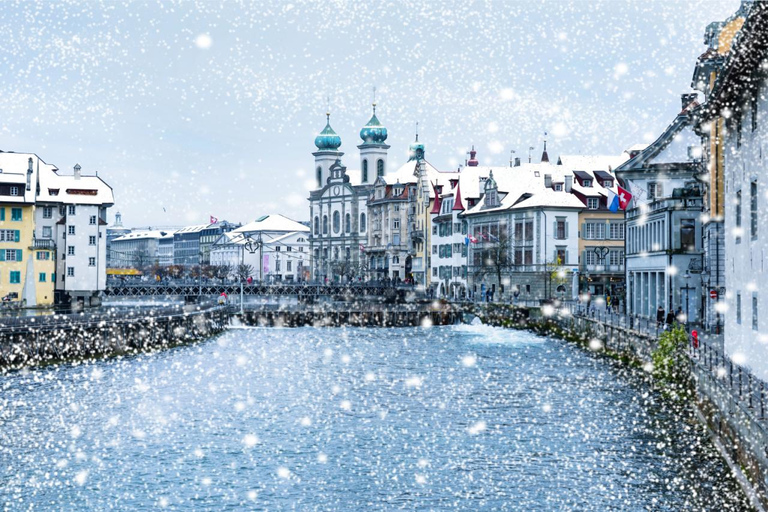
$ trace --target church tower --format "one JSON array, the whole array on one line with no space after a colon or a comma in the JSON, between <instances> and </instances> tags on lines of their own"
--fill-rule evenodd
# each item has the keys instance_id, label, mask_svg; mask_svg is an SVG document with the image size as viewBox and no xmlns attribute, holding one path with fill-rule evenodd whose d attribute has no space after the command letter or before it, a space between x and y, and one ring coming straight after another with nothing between
<instances>
[{"instance_id":1,"label":"church tower","mask_svg":"<svg viewBox=\"0 0 768 512\"><path fill-rule=\"evenodd\" d=\"M363 141L363 143L357 147L360 151L361 165L361 184L365 185L374 183L378 176L382 176L386 173L387 157L387 150L391 147L385 143L388 135L386 128L381 124L376 115L376 103L374 95L374 100L372 104L373 114L370 120L360 131L360 136Z\"/></svg>"},{"instance_id":2,"label":"church tower","mask_svg":"<svg viewBox=\"0 0 768 512\"><path fill-rule=\"evenodd\" d=\"M330 127L330 111L326 112L327 122L325 127L316 138L314 142L318 150L313 153L315 160L315 179L317 188L319 189L325 186L330 175L330 168L344 154L338 150L341 145L341 137Z\"/></svg>"}]
</instances>

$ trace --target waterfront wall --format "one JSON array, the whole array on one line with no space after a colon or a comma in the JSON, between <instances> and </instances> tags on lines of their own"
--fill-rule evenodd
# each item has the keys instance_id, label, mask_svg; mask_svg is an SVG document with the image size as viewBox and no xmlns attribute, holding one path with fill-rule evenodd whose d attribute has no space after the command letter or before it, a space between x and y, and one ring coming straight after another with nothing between
<instances>
[{"instance_id":1,"label":"waterfront wall","mask_svg":"<svg viewBox=\"0 0 768 512\"><path fill-rule=\"evenodd\" d=\"M172 308L137 311L133 312L115 311L99 314L58 315L3 319L0 323L0 367L14 369L63 361L132 353L171 346L204 338L225 330L229 322L230 313L227 307L192 307Z\"/></svg>"},{"instance_id":2,"label":"waterfront wall","mask_svg":"<svg viewBox=\"0 0 768 512\"><path fill-rule=\"evenodd\" d=\"M735 364L723 353L719 343L703 335L699 348L690 352L690 360L695 392L695 409L700 421L705 425L717 448L735 472L757 510L768 510L768 385L751 374L747 369ZM581 310L563 309L549 316L543 315L540 310L530 313L526 327L539 331L586 343L593 349L604 349L624 360L643 365L650 362L661 330L652 322L608 313L598 314Z\"/></svg>"}]
</instances>

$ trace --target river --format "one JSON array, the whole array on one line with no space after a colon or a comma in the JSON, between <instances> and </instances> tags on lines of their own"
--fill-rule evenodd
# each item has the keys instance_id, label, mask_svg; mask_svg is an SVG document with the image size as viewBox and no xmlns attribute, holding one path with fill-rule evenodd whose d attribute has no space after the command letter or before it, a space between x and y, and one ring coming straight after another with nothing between
<instances>
[{"instance_id":1,"label":"river","mask_svg":"<svg viewBox=\"0 0 768 512\"><path fill-rule=\"evenodd\" d=\"M239 328L202 343L147 354L9 373L0 377L0 500L8 510L310 510L447 509L470 510L744 510L744 497L698 424L678 421L638 375L566 343L522 332L478 326L393 329Z\"/></svg>"}]
</instances>

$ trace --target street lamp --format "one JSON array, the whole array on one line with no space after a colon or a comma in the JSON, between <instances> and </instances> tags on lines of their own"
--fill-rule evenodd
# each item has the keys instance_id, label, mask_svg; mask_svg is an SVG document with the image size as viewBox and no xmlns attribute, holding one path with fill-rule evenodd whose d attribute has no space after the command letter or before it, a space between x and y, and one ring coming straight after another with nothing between
<instances>
[{"instance_id":1,"label":"street lamp","mask_svg":"<svg viewBox=\"0 0 768 512\"><path fill-rule=\"evenodd\" d=\"M240 314L242 319L244 312L244 293L243 272L245 265L244 260L244 256L246 249L251 255L260 250L262 247L261 233L259 233L259 239L255 240L247 234L240 234L239 236L232 239L233 242L243 241L241 251L241 262L240 267L237 272L240 286ZM259 262L260 266L261 268L261 262Z\"/></svg>"},{"instance_id":2,"label":"street lamp","mask_svg":"<svg viewBox=\"0 0 768 512\"><path fill-rule=\"evenodd\" d=\"M687 270L683 277L684 277L686 285L687 286L681 287L681 290L685 290L686 294L686 308L685 315L686 323L688 323L690 318L689 313L689 297L690 291L696 288L689 285L691 276Z\"/></svg>"}]
</instances>

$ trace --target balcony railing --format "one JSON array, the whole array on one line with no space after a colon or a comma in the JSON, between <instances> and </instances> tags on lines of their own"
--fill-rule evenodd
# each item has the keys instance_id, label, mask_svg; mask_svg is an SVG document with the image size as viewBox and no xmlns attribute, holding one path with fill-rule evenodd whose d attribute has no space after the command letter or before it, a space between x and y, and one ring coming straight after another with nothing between
<instances>
[{"instance_id":1,"label":"balcony railing","mask_svg":"<svg viewBox=\"0 0 768 512\"><path fill-rule=\"evenodd\" d=\"M591 273L624 273L624 263L620 264L605 264L601 265L593 264L582 264L580 267L581 272L588 271Z\"/></svg>"},{"instance_id":2,"label":"balcony railing","mask_svg":"<svg viewBox=\"0 0 768 512\"><path fill-rule=\"evenodd\" d=\"M56 246L55 241L51 239L33 239L33 243L30 247L31 250L55 250Z\"/></svg>"}]
</instances>

